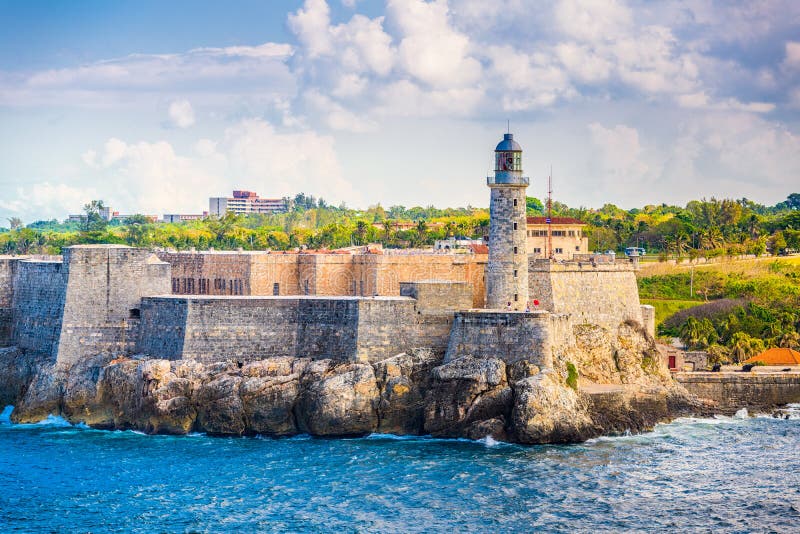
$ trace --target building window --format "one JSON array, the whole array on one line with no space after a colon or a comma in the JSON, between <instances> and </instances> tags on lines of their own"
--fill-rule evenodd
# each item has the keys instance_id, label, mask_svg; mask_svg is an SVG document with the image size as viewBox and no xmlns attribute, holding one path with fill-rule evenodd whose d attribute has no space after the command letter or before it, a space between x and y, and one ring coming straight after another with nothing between
<instances>
[{"instance_id":1,"label":"building window","mask_svg":"<svg viewBox=\"0 0 800 534\"><path fill-rule=\"evenodd\" d=\"M129 310L129 318L132 319L140 319L141 315L141 311L137 308L134 308Z\"/></svg>"},{"instance_id":2,"label":"building window","mask_svg":"<svg viewBox=\"0 0 800 534\"><path fill-rule=\"evenodd\" d=\"M529 229L527 232L527 236L530 237L531 237L531 232Z\"/></svg>"},{"instance_id":3,"label":"building window","mask_svg":"<svg viewBox=\"0 0 800 534\"><path fill-rule=\"evenodd\" d=\"M578 251L580 251L580 246L575 246L575 250Z\"/></svg>"},{"instance_id":4,"label":"building window","mask_svg":"<svg viewBox=\"0 0 800 534\"><path fill-rule=\"evenodd\" d=\"M515 278L517 278L518 274L518 270L514 269L513 272L514 279Z\"/></svg>"},{"instance_id":5,"label":"building window","mask_svg":"<svg viewBox=\"0 0 800 534\"><path fill-rule=\"evenodd\" d=\"M534 249L534 253L541 253L541 248L537 248L539 247L535 248Z\"/></svg>"},{"instance_id":6,"label":"building window","mask_svg":"<svg viewBox=\"0 0 800 534\"><path fill-rule=\"evenodd\" d=\"M513 206L516 207L517 207L518 203L518 201L515 197L515 199L513 199Z\"/></svg>"},{"instance_id":7,"label":"building window","mask_svg":"<svg viewBox=\"0 0 800 534\"><path fill-rule=\"evenodd\" d=\"M555 253L557 254L561 254L563 253L563 249L561 248L555 248Z\"/></svg>"},{"instance_id":8,"label":"building window","mask_svg":"<svg viewBox=\"0 0 800 534\"><path fill-rule=\"evenodd\" d=\"M280 293L280 288L279 283L274 283L273 286L273 294L274 296L278 296Z\"/></svg>"},{"instance_id":9,"label":"building window","mask_svg":"<svg viewBox=\"0 0 800 534\"><path fill-rule=\"evenodd\" d=\"M519 223L515 222L513 224L513 230L517 230L518 226L518 224Z\"/></svg>"},{"instance_id":10,"label":"building window","mask_svg":"<svg viewBox=\"0 0 800 534\"><path fill-rule=\"evenodd\" d=\"M514 301L517 302L518 300L518 294L515 294L514 297Z\"/></svg>"},{"instance_id":11,"label":"building window","mask_svg":"<svg viewBox=\"0 0 800 534\"><path fill-rule=\"evenodd\" d=\"M570 237L574 237L575 235L575 231L571 230L568 233Z\"/></svg>"},{"instance_id":12,"label":"building window","mask_svg":"<svg viewBox=\"0 0 800 534\"><path fill-rule=\"evenodd\" d=\"M518 247L514 246L516 247L513 247L513 254L517 254L518 252Z\"/></svg>"}]
</instances>

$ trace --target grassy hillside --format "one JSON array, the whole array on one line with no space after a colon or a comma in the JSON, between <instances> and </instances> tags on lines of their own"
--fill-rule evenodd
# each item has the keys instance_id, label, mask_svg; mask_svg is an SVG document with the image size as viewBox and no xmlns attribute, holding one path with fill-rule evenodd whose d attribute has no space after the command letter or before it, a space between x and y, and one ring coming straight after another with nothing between
<instances>
[{"instance_id":1,"label":"grassy hillside","mask_svg":"<svg viewBox=\"0 0 800 534\"><path fill-rule=\"evenodd\" d=\"M690 348L710 350L720 361L739 361L772 346L800 347L800 257L722 261L718 263L698 265L674 265L664 264L645 266L638 276L641 302L656 306L656 318L660 335L681 337Z\"/></svg>"}]
</instances>

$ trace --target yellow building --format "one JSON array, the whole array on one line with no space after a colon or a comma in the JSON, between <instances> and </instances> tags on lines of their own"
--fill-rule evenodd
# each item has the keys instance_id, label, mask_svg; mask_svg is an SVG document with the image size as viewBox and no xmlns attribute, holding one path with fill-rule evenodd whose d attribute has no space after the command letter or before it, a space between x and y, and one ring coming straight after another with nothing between
<instances>
[{"instance_id":1,"label":"yellow building","mask_svg":"<svg viewBox=\"0 0 800 534\"><path fill-rule=\"evenodd\" d=\"M588 254L588 238L584 231L585 224L579 220L567 217L553 217L548 225L546 217L527 217L527 248L528 254L541 258L551 257L558 260L571 260L575 254ZM548 241L548 226L551 233L551 243L552 251L549 250Z\"/></svg>"}]
</instances>

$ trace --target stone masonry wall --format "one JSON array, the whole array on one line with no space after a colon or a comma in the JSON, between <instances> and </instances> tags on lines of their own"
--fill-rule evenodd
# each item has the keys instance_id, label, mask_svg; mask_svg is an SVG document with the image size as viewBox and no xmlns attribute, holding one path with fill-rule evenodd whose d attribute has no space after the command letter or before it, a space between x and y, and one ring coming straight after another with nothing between
<instances>
[{"instance_id":1,"label":"stone masonry wall","mask_svg":"<svg viewBox=\"0 0 800 534\"><path fill-rule=\"evenodd\" d=\"M508 364L521 360L527 360L541 367L553 367L552 352L551 317L549 313L541 311L527 313L517 312L482 311L456 313L445 358L445 363L463 355L500 358Z\"/></svg>"},{"instance_id":2,"label":"stone masonry wall","mask_svg":"<svg viewBox=\"0 0 800 534\"><path fill-rule=\"evenodd\" d=\"M51 354L55 362L61 330L65 299L66 275L63 263L58 261L21 260L16 265L13 282L14 288L12 306L13 317L12 324L12 343L23 349L44 354Z\"/></svg>"},{"instance_id":3,"label":"stone masonry wall","mask_svg":"<svg viewBox=\"0 0 800 534\"><path fill-rule=\"evenodd\" d=\"M21 260L19 258L8 256L0 256L0 347L8 346L11 342L11 335L13 314L12 313L13 287L13 276L16 264Z\"/></svg>"},{"instance_id":4,"label":"stone masonry wall","mask_svg":"<svg viewBox=\"0 0 800 534\"><path fill-rule=\"evenodd\" d=\"M800 372L795 371L790 373L747 373L737 372L715 373L701 372L679 373L675 375L678 382L682 385L691 393L699 397L715 401L723 410L734 411L743 407L767 408L792 403L800 403Z\"/></svg>"},{"instance_id":5,"label":"stone masonry wall","mask_svg":"<svg viewBox=\"0 0 800 534\"><path fill-rule=\"evenodd\" d=\"M355 298L351 297L194 297L165 296L142 299L142 334L136 352L167 359L190 359L207 362L229 359L243 362L279 356L329 358L347 361L359 360L374 361L419 347L426 347L444 353L452 321L451 315L425 316L416 313L415 300L403 297Z\"/></svg>"},{"instance_id":6,"label":"stone masonry wall","mask_svg":"<svg viewBox=\"0 0 800 534\"><path fill-rule=\"evenodd\" d=\"M593 323L613 330L622 322L631 319L643 325L642 309L639 301L634 269L631 264L599 264L594 266L590 263L554 263L532 259L529 263L529 297L532 302L536 298L540 303L539 308L558 314L569 314L575 323Z\"/></svg>"},{"instance_id":7,"label":"stone masonry wall","mask_svg":"<svg viewBox=\"0 0 800 534\"><path fill-rule=\"evenodd\" d=\"M471 308L472 302L472 288L465 282L433 281L416 281L414 282L400 282L400 295L413 298L417 301L415 309L422 314L449 314Z\"/></svg>"},{"instance_id":8,"label":"stone masonry wall","mask_svg":"<svg viewBox=\"0 0 800 534\"><path fill-rule=\"evenodd\" d=\"M61 332L59 340L57 362L61 365L70 366L83 357L101 352L126 353L133 350L139 333L141 297L151 295L166 294L170 293L170 266L146 250L114 245L82 245L67 248L64 253L64 268L66 281Z\"/></svg>"},{"instance_id":9,"label":"stone masonry wall","mask_svg":"<svg viewBox=\"0 0 800 534\"><path fill-rule=\"evenodd\" d=\"M528 262L526 228L526 187L522 185L504 185L491 186L490 214L489 255L486 271L486 308L504 310L508 307L517 311L525 310L527 305L528 273Z\"/></svg>"}]
</instances>

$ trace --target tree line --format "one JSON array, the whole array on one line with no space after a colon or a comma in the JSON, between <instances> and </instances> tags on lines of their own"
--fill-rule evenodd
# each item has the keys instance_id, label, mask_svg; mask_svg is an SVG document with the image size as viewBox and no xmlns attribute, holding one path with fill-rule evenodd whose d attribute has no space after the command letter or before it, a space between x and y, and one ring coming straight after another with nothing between
<instances>
[{"instance_id":1,"label":"tree line","mask_svg":"<svg viewBox=\"0 0 800 534\"><path fill-rule=\"evenodd\" d=\"M123 221L108 221L101 216L103 201L93 201L86 205L81 222L36 221L26 225L17 217L8 218L8 227L0 229L0 252L8 254L59 254L65 246L86 243L117 243L135 246L203 250L208 249L285 250L303 247L319 249L362 245L373 242L396 248L431 246L435 240L453 237L480 239L487 235L489 219L488 209L469 206L463 208L409 207L398 205L385 208L378 204L362 210L328 204L324 199L301 193L287 200L287 213L239 215L231 214L180 223L153 222L143 215L134 215ZM706 199L691 201L685 207L663 204L625 210L608 203L599 209L573 208L557 201L552 203L552 215L578 219L586 224L590 250L623 252L626 247L641 247L663 259L670 257L711 257L725 255L780 253L800 249L800 194L792 193L785 201L772 206L761 205L747 199ZM529 215L544 215L545 207L538 198L528 197L527 211Z\"/></svg>"}]
</instances>

